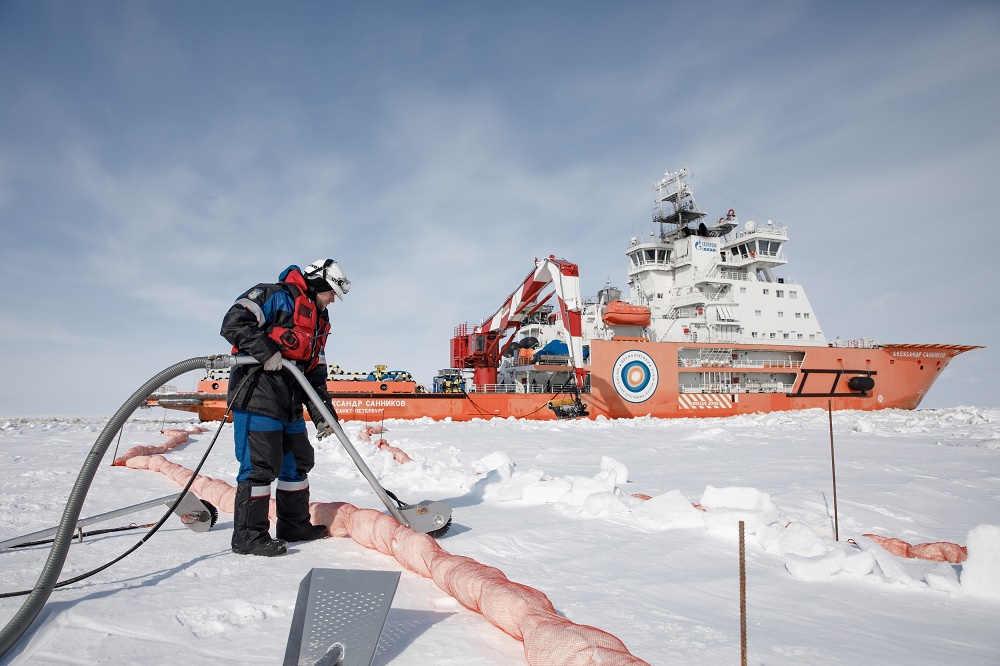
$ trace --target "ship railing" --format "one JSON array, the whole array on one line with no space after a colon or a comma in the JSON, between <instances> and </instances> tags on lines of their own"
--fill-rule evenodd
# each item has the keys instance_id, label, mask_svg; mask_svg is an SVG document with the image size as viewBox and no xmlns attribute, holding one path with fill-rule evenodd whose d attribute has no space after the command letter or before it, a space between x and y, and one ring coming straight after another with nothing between
<instances>
[{"instance_id":1,"label":"ship railing","mask_svg":"<svg viewBox=\"0 0 1000 666\"><path fill-rule=\"evenodd\" d=\"M734 256L729 252L724 250L725 254L720 255L720 261L730 266L743 266L762 261L767 261L773 263L788 263L788 257L786 252L755 251L752 255L744 256L740 254Z\"/></svg>"},{"instance_id":2,"label":"ship railing","mask_svg":"<svg viewBox=\"0 0 1000 666\"><path fill-rule=\"evenodd\" d=\"M764 393L788 393L792 391L794 384L786 384L781 382L767 381L769 382L743 383L709 383L693 386L679 386L679 392L686 394L713 393L726 393L730 394L737 393L743 394Z\"/></svg>"},{"instance_id":3,"label":"ship railing","mask_svg":"<svg viewBox=\"0 0 1000 666\"><path fill-rule=\"evenodd\" d=\"M841 340L838 338L828 343L830 347L845 348L854 348L871 349L883 346L876 340L871 338L867 338L847 340Z\"/></svg>"},{"instance_id":4,"label":"ship railing","mask_svg":"<svg viewBox=\"0 0 1000 666\"><path fill-rule=\"evenodd\" d=\"M679 367L696 368L700 367L703 368L710 367L714 368L719 367L734 367L731 361L723 359L705 358L697 358L693 359L687 358L679 359Z\"/></svg>"},{"instance_id":5,"label":"ship railing","mask_svg":"<svg viewBox=\"0 0 1000 666\"><path fill-rule=\"evenodd\" d=\"M531 355L523 357L519 357L515 359L514 365L519 367L524 366L566 366L570 363L568 355L544 355L537 358Z\"/></svg>"},{"instance_id":6,"label":"ship railing","mask_svg":"<svg viewBox=\"0 0 1000 666\"><path fill-rule=\"evenodd\" d=\"M785 360L780 359L766 360L740 359L733 362L732 367L749 368L799 368L803 365L801 360L793 360L789 359Z\"/></svg>"},{"instance_id":7,"label":"ship railing","mask_svg":"<svg viewBox=\"0 0 1000 666\"><path fill-rule=\"evenodd\" d=\"M738 331L730 330L735 324L728 322L719 323L717 322L710 325L707 330L702 329L699 333L693 330L688 334L688 340L692 342L725 344L735 344L743 342L743 337ZM727 330L717 330L723 326L729 327Z\"/></svg>"},{"instance_id":8,"label":"ship railing","mask_svg":"<svg viewBox=\"0 0 1000 666\"><path fill-rule=\"evenodd\" d=\"M758 235L775 235L782 236L787 238L787 227L783 225L772 225L758 226L752 230L748 231L743 231L735 233L735 238L746 238Z\"/></svg>"},{"instance_id":9,"label":"ship railing","mask_svg":"<svg viewBox=\"0 0 1000 666\"><path fill-rule=\"evenodd\" d=\"M679 367L715 367L777 369L793 369L802 367L803 361L790 359L784 360L780 359L768 360L715 358L706 357L702 358L689 358L679 359Z\"/></svg>"},{"instance_id":10,"label":"ship railing","mask_svg":"<svg viewBox=\"0 0 1000 666\"><path fill-rule=\"evenodd\" d=\"M723 279L738 281L749 281L749 275L740 271L728 270L718 267L709 274L709 277L715 277Z\"/></svg>"},{"instance_id":11,"label":"ship railing","mask_svg":"<svg viewBox=\"0 0 1000 666\"><path fill-rule=\"evenodd\" d=\"M479 393L517 393L523 391L519 391L517 386L513 384L486 384L484 385L475 385L470 392Z\"/></svg>"},{"instance_id":12,"label":"ship railing","mask_svg":"<svg viewBox=\"0 0 1000 666\"><path fill-rule=\"evenodd\" d=\"M681 296L675 297L673 305L677 308L691 307L699 303L708 303L738 307L738 303L733 298L731 294L713 293L708 293L697 291Z\"/></svg>"},{"instance_id":13,"label":"ship railing","mask_svg":"<svg viewBox=\"0 0 1000 666\"><path fill-rule=\"evenodd\" d=\"M553 386L550 384L496 384L474 385L469 390L470 393L516 394L551 394L564 393L567 391L559 391L560 386ZM586 386L579 392L584 393L590 393L589 387Z\"/></svg>"}]
</instances>

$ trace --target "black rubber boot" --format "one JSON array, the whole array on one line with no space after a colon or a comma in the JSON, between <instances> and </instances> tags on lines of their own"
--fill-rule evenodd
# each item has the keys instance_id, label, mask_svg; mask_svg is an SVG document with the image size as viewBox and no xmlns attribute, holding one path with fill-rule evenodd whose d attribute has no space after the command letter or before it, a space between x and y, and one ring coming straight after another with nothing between
<instances>
[{"instance_id":1,"label":"black rubber boot","mask_svg":"<svg viewBox=\"0 0 1000 666\"><path fill-rule=\"evenodd\" d=\"M291 542L315 540L330 537L327 526L320 525L312 525L309 516L309 501L310 495L308 487L300 490L292 491L276 490L277 521L276 534L278 538Z\"/></svg>"},{"instance_id":2,"label":"black rubber boot","mask_svg":"<svg viewBox=\"0 0 1000 666\"><path fill-rule=\"evenodd\" d=\"M252 496L253 484L248 481L237 484L234 512L234 530L232 540L232 549L234 553L267 556L283 555L288 551L284 540L271 538L269 532L270 523L268 517L270 494L257 497Z\"/></svg>"}]
</instances>

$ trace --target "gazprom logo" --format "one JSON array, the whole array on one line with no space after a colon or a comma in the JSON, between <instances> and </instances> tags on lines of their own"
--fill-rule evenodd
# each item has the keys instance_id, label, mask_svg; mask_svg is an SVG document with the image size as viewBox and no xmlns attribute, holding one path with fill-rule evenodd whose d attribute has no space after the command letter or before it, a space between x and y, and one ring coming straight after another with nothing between
<instances>
[{"instance_id":1,"label":"gazprom logo","mask_svg":"<svg viewBox=\"0 0 1000 666\"><path fill-rule=\"evenodd\" d=\"M613 369L613 384L619 395L627 401L634 403L646 402L655 392L658 382L658 374L655 364L649 354L636 350L631 350L622 354L615 363Z\"/></svg>"},{"instance_id":2,"label":"gazprom logo","mask_svg":"<svg viewBox=\"0 0 1000 666\"><path fill-rule=\"evenodd\" d=\"M695 249L704 251L713 252L717 252L717 247L716 243L708 241L699 240L694 242Z\"/></svg>"}]
</instances>

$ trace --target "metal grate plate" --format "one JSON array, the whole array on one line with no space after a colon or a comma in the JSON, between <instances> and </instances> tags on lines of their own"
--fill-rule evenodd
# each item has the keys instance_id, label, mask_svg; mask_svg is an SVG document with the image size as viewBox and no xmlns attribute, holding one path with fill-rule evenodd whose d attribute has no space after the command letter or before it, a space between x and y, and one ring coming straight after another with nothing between
<instances>
[{"instance_id":1,"label":"metal grate plate","mask_svg":"<svg viewBox=\"0 0 1000 666\"><path fill-rule=\"evenodd\" d=\"M313 568L300 585L283 664L287 666L312 665L320 663L333 644L342 644L344 651L343 666L371 666L377 646L400 576L399 572Z\"/></svg>"}]
</instances>

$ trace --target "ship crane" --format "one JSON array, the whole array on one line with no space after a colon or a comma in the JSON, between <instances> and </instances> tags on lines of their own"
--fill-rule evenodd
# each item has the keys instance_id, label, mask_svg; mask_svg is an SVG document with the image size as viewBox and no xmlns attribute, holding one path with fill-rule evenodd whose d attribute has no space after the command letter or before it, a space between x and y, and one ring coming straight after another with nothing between
<instances>
[{"instance_id":1,"label":"ship crane","mask_svg":"<svg viewBox=\"0 0 1000 666\"><path fill-rule=\"evenodd\" d=\"M572 397L567 400L552 400L549 405L559 418L571 418L587 415L586 407L580 399L580 389L584 384L587 372L582 367L582 331L581 314L582 304L578 265L552 256L535 260L535 268L527 277L507 298L501 306L470 333L464 325L457 328L452 341L452 367L472 369L475 385L480 386L496 385L501 357L525 321L539 310L554 294L557 298L560 315L556 322L557 329L565 333L570 360L573 370L573 386L567 386ZM551 284L555 291L545 294L541 293Z\"/></svg>"}]
</instances>

